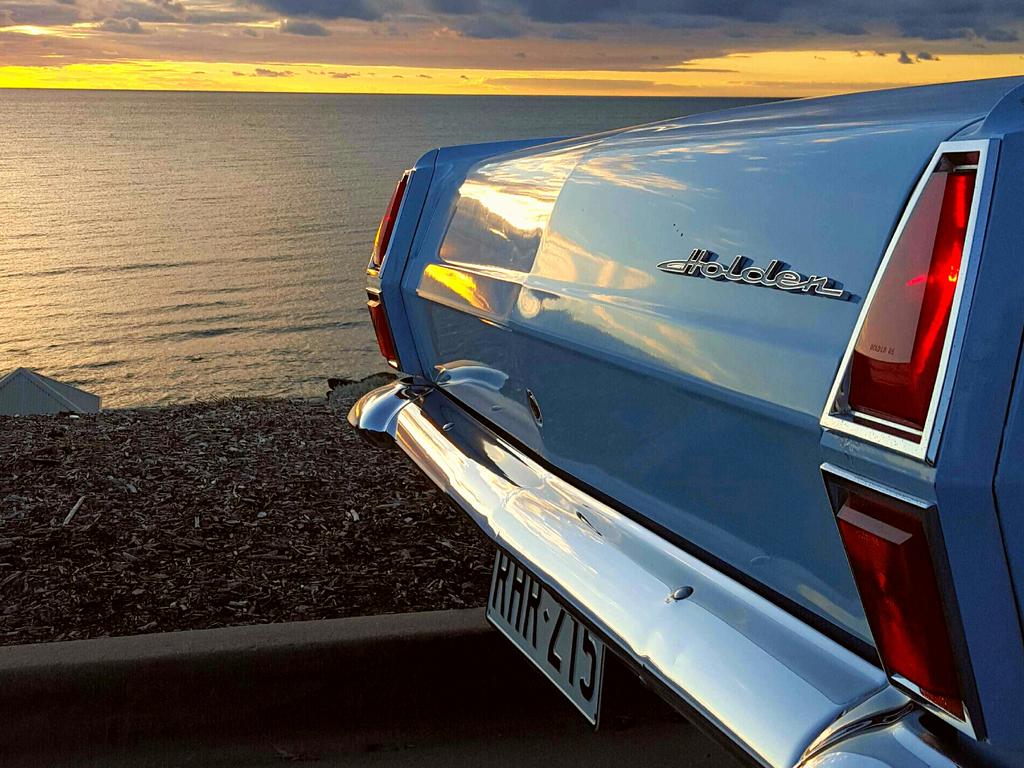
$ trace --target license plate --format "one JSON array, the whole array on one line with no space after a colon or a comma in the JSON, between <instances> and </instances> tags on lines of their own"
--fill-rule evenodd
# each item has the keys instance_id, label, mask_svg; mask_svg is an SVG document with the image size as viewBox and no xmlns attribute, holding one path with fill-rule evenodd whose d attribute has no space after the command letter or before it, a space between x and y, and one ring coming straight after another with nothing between
<instances>
[{"instance_id":1,"label":"license plate","mask_svg":"<svg viewBox=\"0 0 1024 768\"><path fill-rule=\"evenodd\" d=\"M514 558L499 550L495 559L486 614L489 621L512 641L569 699L593 725L597 725L601 695L605 649L604 644L593 631Z\"/></svg>"}]
</instances>

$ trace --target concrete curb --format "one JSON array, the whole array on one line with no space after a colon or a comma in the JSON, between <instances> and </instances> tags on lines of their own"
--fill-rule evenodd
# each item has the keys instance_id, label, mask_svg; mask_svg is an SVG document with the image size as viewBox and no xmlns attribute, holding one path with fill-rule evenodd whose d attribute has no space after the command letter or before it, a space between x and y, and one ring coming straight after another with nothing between
<instances>
[{"instance_id":1,"label":"concrete curb","mask_svg":"<svg viewBox=\"0 0 1024 768\"><path fill-rule=\"evenodd\" d=\"M0 648L0 756L44 748L80 748L84 745L110 746L157 738L200 737L204 734L260 733L292 724L308 729L326 724L397 723L432 709L456 717L477 697L465 695L470 686L478 692L483 685L510 686L509 666L521 663L514 649L487 625L482 609L472 609L254 626ZM511 684L535 692L545 683L537 676L517 675Z\"/></svg>"}]
</instances>

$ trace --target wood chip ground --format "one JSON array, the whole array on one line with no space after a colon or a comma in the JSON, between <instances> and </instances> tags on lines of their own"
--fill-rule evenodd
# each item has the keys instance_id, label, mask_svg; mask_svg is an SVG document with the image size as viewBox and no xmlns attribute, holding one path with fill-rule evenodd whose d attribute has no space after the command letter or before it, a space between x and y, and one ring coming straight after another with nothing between
<instances>
[{"instance_id":1,"label":"wood chip ground","mask_svg":"<svg viewBox=\"0 0 1024 768\"><path fill-rule=\"evenodd\" d=\"M359 439L344 419L345 409L317 402L276 399L234 399L208 403L104 412L94 416L0 417L0 645L484 605L493 548L463 513L456 511L401 453L379 451Z\"/></svg>"}]
</instances>

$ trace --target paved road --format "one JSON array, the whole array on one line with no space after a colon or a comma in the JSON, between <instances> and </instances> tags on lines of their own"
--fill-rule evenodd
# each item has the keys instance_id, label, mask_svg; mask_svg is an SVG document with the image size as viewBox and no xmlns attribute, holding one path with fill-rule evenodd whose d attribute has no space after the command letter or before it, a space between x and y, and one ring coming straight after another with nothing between
<instances>
[{"instance_id":1,"label":"paved road","mask_svg":"<svg viewBox=\"0 0 1024 768\"><path fill-rule=\"evenodd\" d=\"M396 768L433 766L457 768L482 768L502 766L616 766L665 766L701 768L737 765L720 747L685 722L640 722L618 729L595 733L582 723L553 720L543 723L464 723L449 728L425 727L397 732L368 732L330 736L319 734L302 737L255 738L245 743L167 744L40 762L33 765L64 766L71 768L164 768L170 766L202 766L206 768L257 768L295 764L307 764L332 768L363 766L371 768Z\"/></svg>"},{"instance_id":2,"label":"paved road","mask_svg":"<svg viewBox=\"0 0 1024 768\"><path fill-rule=\"evenodd\" d=\"M501 766L586 766L590 768L637 766L685 768L737 767L732 755L676 713L621 669L606 680L601 729L595 731L529 664L511 658L510 683L506 689L467 686L458 705L407 712L398 701L393 714L382 726L340 719L309 733L300 733L294 723L303 719L301 712L282 717L282 726L270 733L242 734L219 740L207 737L89 749L60 755L31 754L3 765L15 768L163 768L195 766L206 768L250 768L305 764L335 768L366 765L370 768L441 767L487 768ZM311 719L324 722L323 712L310 712Z\"/></svg>"},{"instance_id":3,"label":"paved road","mask_svg":"<svg viewBox=\"0 0 1024 768\"><path fill-rule=\"evenodd\" d=\"M606 660L600 728L596 733L534 666L483 620L482 611L477 610L237 628L13 648L0 658L0 768L170 768L176 766L234 768L306 764L334 767L473 766L653 766L736 766L730 754L670 709L611 655Z\"/></svg>"}]
</instances>

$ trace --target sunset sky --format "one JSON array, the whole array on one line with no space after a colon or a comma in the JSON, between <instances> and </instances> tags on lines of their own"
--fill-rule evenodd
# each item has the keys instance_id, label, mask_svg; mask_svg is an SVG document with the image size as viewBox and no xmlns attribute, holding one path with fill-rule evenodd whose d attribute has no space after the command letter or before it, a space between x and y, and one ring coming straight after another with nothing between
<instances>
[{"instance_id":1,"label":"sunset sky","mask_svg":"<svg viewBox=\"0 0 1024 768\"><path fill-rule=\"evenodd\" d=\"M125 0L0 0L0 87L28 87L403 93L793 96L819 94L1024 73L1024 0L847 0L831 3L818 0L586 0Z\"/></svg>"}]
</instances>

